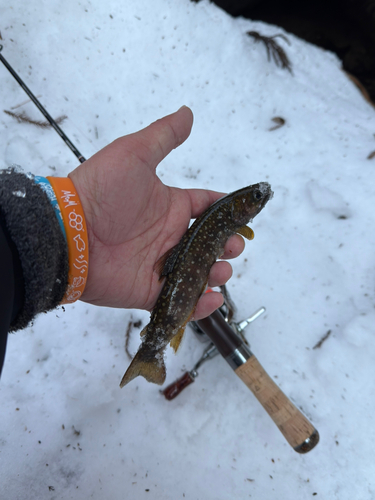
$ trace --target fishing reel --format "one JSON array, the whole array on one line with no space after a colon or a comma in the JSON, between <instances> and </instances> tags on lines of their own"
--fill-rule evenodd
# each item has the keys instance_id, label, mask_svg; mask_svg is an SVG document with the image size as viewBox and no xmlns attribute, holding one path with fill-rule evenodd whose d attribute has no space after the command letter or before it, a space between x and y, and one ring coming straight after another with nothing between
<instances>
[{"instance_id":1,"label":"fishing reel","mask_svg":"<svg viewBox=\"0 0 375 500\"><path fill-rule=\"evenodd\" d=\"M194 382L199 373L198 370L205 362L212 359L218 355L219 351L215 344L202 329L200 325L200 321L192 321L188 324L192 329L200 342L208 344L201 356L190 371L185 372L181 377L161 391L167 400L171 400L178 396L187 386ZM244 335L244 330L254 321L258 318L266 311L265 307L261 307L245 320L239 322L235 322L234 317L236 312L236 308L225 285L219 287L224 299L224 304L217 310L225 321L242 340L245 345L249 346L248 341ZM205 293L209 293L212 291L209 287Z\"/></svg>"}]
</instances>

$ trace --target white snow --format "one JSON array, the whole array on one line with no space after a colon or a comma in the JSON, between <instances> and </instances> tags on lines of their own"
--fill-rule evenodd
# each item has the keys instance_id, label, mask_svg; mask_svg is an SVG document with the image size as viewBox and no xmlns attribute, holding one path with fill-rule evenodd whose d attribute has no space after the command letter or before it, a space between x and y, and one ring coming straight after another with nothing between
<instances>
[{"instance_id":1,"label":"white snow","mask_svg":"<svg viewBox=\"0 0 375 500\"><path fill-rule=\"evenodd\" d=\"M22 0L2 4L0 29L4 56L54 117L68 115L61 127L86 158L117 137L135 131L186 103L196 116L191 137L159 166L158 173L165 183L181 187L206 187L228 192L256 182L270 182L274 197L252 225L256 237L235 262L229 289L238 307L239 320L265 305L267 312L247 329L251 347L266 370L318 428L322 440L312 452L301 457L292 450L259 403L219 356L201 367L199 378L172 402L166 401L155 386L139 378L120 391L119 383L130 361L125 352L125 334L129 320L148 322L148 312L99 308L80 303L37 318L33 326L10 337L0 388L0 497L9 500L156 499L227 500L235 498L369 500L375 498L374 433L375 381L375 240L374 221L375 159L366 159L375 148L375 112L341 70L338 58L287 33L290 47L279 37L293 64L293 75L268 61L265 47L244 34L251 29L270 36L284 31L278 27L231 17L206 0L196 5L186 0L73 1L41 0L32 3ZM79 163L54 131L23 124L0 112L0 169L17 163L37 175L65 175ZM193 366L205 348L189 328L177 356L167 351L167 384ZM25 101L25 94L6 69L0 64L1 109L10 109ZM43 118L31 102L18 108L38 120ZM131 330L130 350L137 352L140 328ZM276 116L286 119L285 125L271 132ZM312 349L328 330L333 331L320 348Z\"/></svg>"}]
</instances>

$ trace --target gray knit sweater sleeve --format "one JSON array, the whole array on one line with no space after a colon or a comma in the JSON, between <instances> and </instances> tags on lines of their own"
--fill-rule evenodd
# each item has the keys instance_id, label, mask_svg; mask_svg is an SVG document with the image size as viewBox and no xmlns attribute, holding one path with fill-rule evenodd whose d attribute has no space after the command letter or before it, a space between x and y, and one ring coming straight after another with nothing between
<instances>
[{"instance_id":1,"label":"gray knit sweater sleeve","mask_svg":"<svg viewBox=\"0 0 375 500\"><path fill-rule=\"evenodd\" d=\"M58 306L62 299L67 288L68 270L68 253L67 244L49 199L39 185L35 183L32 177L13 168L0 171L0 210L8 232L17 250L22 269L24 285L24 302L21 310L13 322L10 331L14 331L26 327L38 313L48 311Z\"/></svg>"}]
</instances>

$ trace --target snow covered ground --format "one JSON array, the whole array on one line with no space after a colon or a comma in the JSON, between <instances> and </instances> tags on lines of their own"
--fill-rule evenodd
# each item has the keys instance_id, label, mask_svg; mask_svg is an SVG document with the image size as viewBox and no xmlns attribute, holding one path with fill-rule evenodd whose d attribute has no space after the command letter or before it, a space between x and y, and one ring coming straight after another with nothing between
<instances>
[{"instance_id":1,"label":"snow covered ground","mask_svg":"<svg viewBox=\"0 0 375 500\"><path fill-rule=\"evenodd\" d=\"M321 443L310 453L301 457L292 450L258 402L219 356L202 367L197 381L172 402L167 402L155 387L139 378L120 391L119 382L130 361L125 352L125 333L130 320L148 322L148 312L98 308L81 303L39 317L31 328L11 336L0 386L0 498L6 500L160 499L223 500L236 498L277 499L375 499L374 441L375 380L375 236L374 225L375 159L366 159L375 148L375 112L341 70L337 57L287 34L290 45L278 38L293 63L293 75L268 61L265 47L244 34L252 29L269 36L283 31L278 27L231 17L206 1L194 5L187 0L72 1L40 0L33 2L18 0L0 6L0 29L5 56L53 116L67 115L63 129L86 158L120 135L132 132L186 104L193 109L195 121L191 138L160 165L158 172L165 183L181 187L207 187L228 192L259 181L269 181L276 195L253 224L255 238L235 262L229 290L238 307L239 320L264 304L268 311L248 329L251 348L272 377L312 421L321 434ZM0 65L0 169L15 163L38 175L66 175L78 162L55 132L20 123L2 112L27 100L25 94L4 67ZM167 350L167 384L192 367L205 349L189 328L178 355ZM41 115L31 102L14 109L41 120ZM131 330L130 351L137 351L139 329ZM285 126L270 132L276 116L286 119ZM328 330L332 332L320 348L312 349Z\"/></svg>"}]
</instances>

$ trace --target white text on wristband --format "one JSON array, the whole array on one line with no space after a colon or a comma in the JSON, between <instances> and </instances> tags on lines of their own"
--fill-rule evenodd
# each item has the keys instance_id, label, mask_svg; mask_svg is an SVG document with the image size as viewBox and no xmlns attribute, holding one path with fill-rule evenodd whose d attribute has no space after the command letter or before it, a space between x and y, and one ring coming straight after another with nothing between
<instances>
[{"instance_id":1,"label":"white text on wristband","mask_svg":"<svg viewBox=\"0 0 375 500\"><path fill-rule=\"evenodd\" d=\"M47 178L54 190L62 215L67 238L69 257L69 266L68 287L62 302L62 304L72 303L80 298L84 290L87 280L89 255L88 246L88 238L87 231L83 209L73 183L69 178L65 178L47 177Z\"/></svg>"}]
</instances>

